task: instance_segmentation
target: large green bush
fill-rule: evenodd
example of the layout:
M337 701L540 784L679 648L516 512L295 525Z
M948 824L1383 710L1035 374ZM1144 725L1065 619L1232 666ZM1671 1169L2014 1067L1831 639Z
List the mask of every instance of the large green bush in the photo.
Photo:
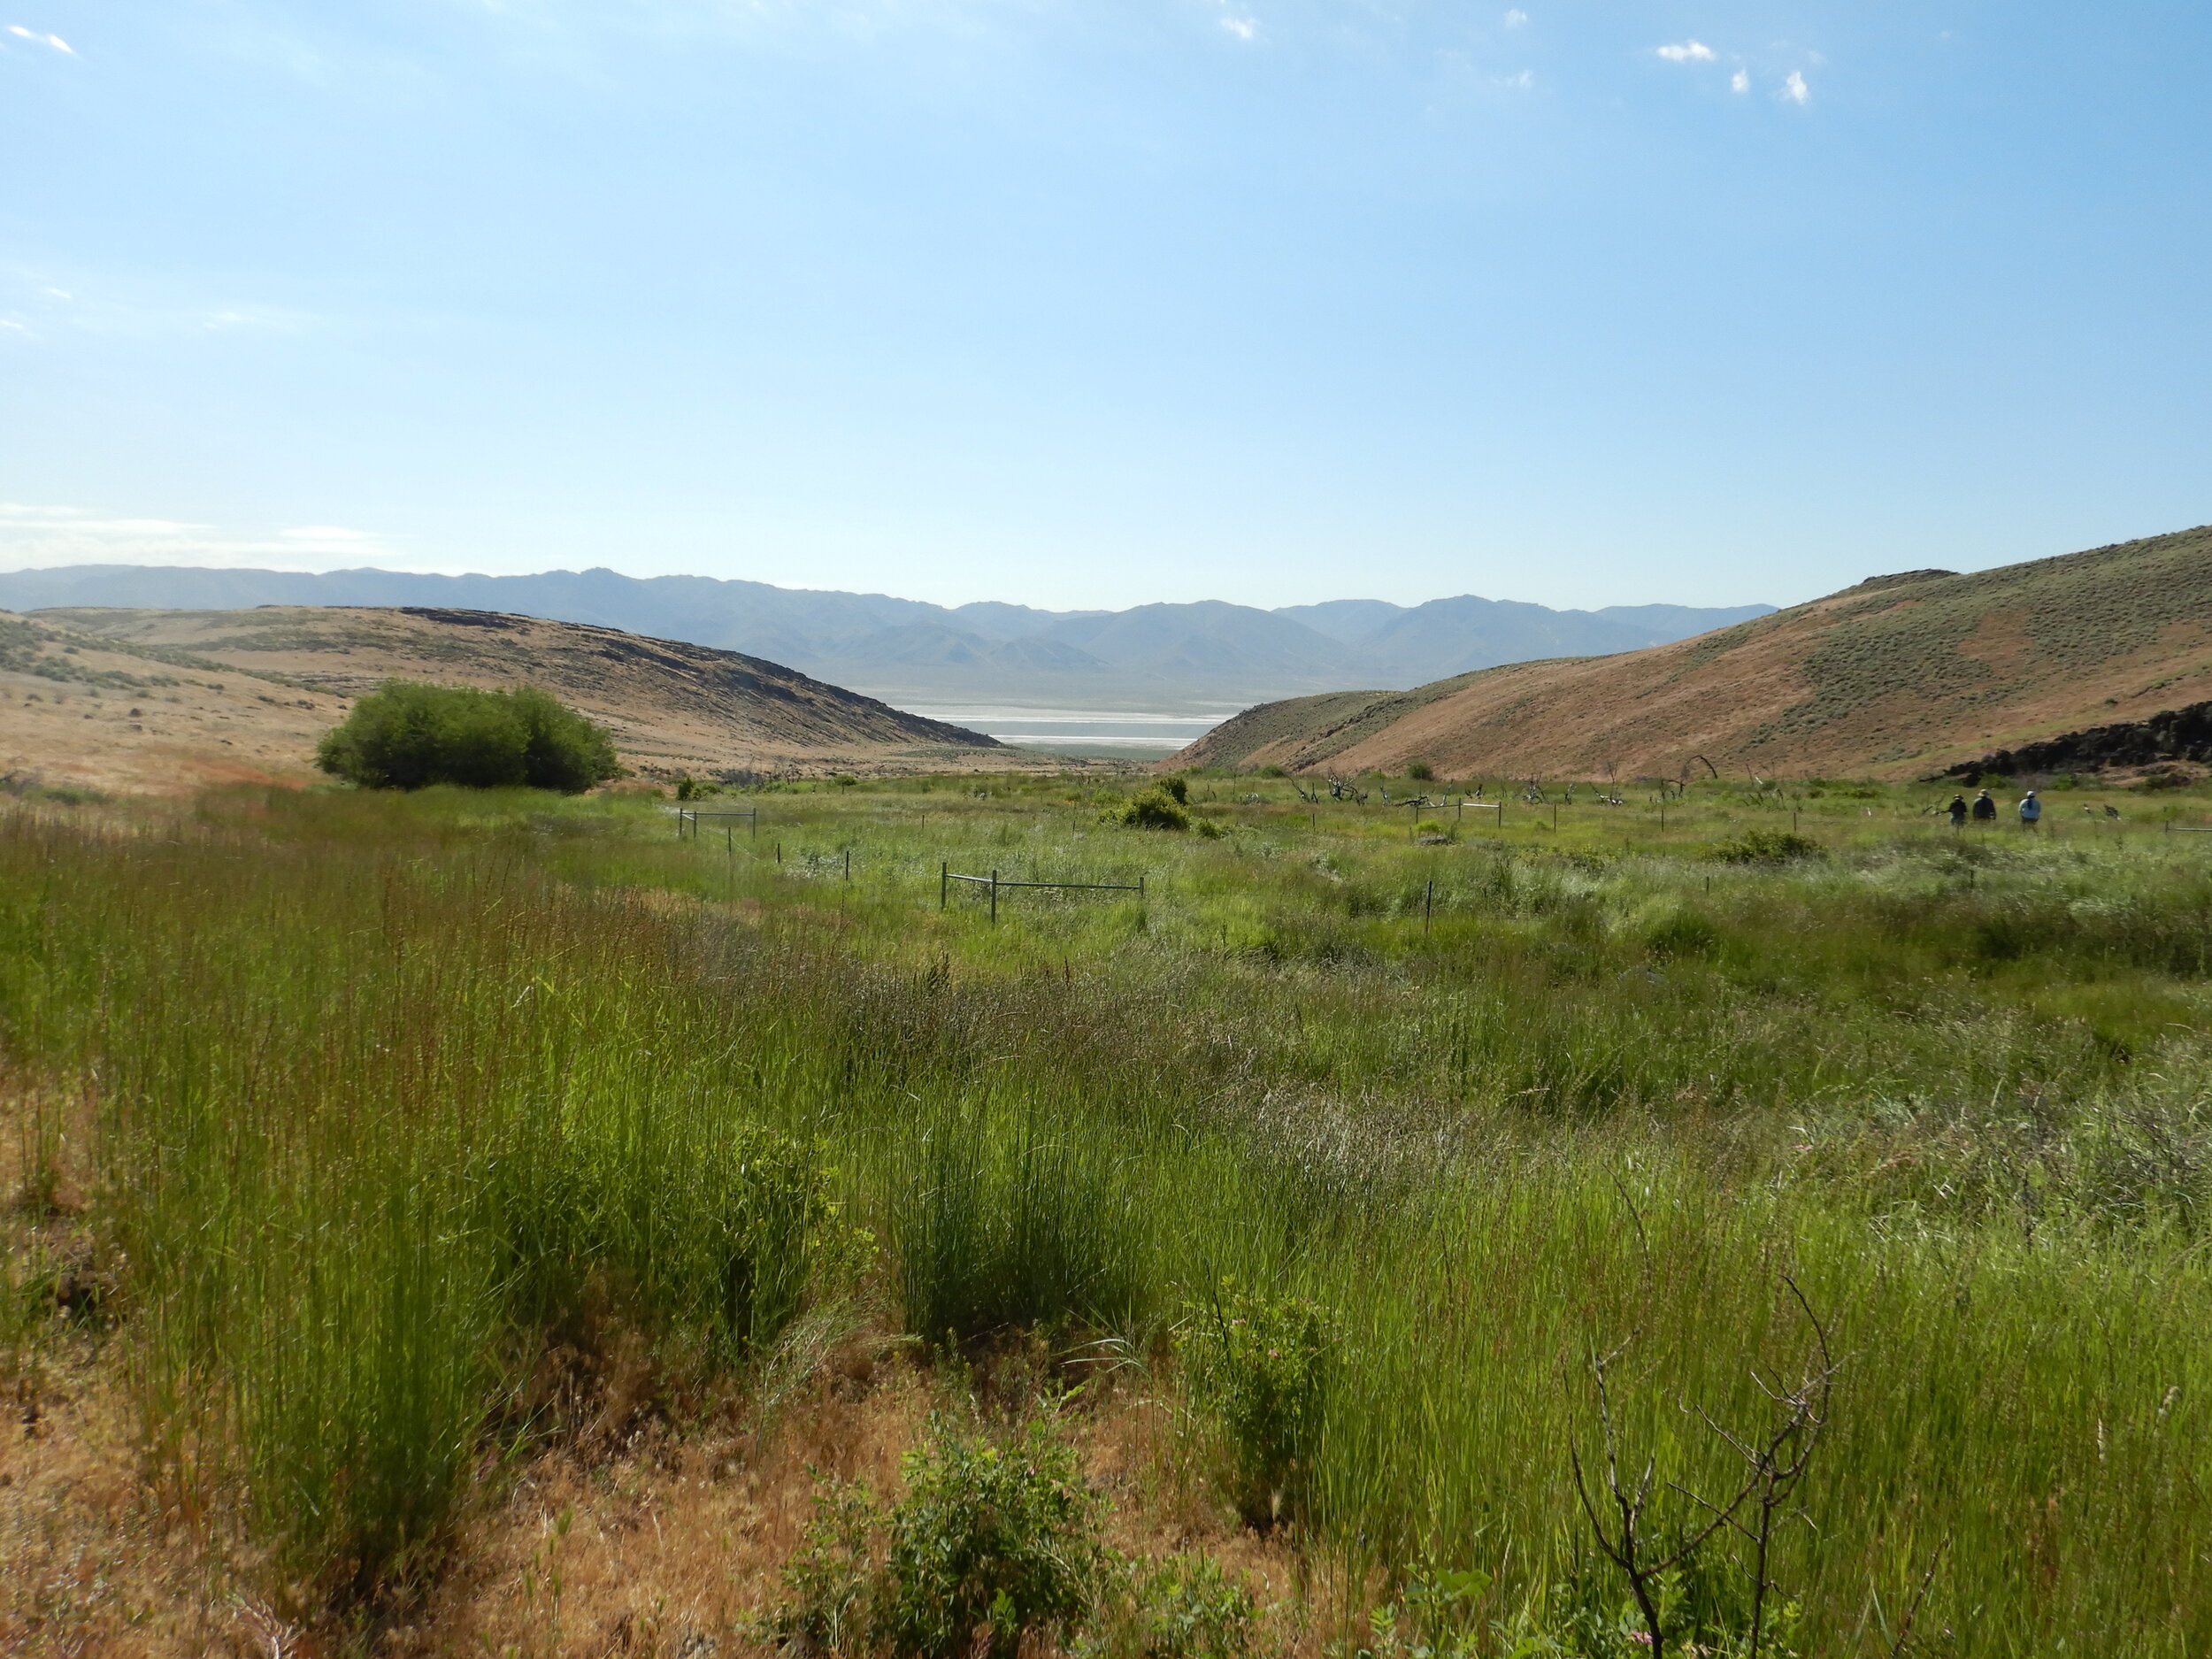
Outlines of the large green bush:
M1191 818L1174 789L1163 787L1142 791L1118 809L1108 811L1107 818L1127 827L1180 831L1190 828ZM1181 786L1182 780L1170 780L1170 785Z
M318 748L317 764L325 772L366 787L412 789L442 782L474 787L526 786L577 795L618 774L612 739L604 730L535 687L503 693L394 680L358 702L345 722L325 735Z

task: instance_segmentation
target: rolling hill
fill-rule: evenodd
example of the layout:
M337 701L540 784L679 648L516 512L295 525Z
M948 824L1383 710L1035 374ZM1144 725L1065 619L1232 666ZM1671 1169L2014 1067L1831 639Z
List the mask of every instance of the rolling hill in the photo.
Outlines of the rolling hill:
M1927 570L1872 579L1835 595L1686 640L1620 655L1536 661L1463 673L1404 692L1341 692L1262 704L1229 721L1166 764L1249 767L1273 763L1294 771L1396 771L1418 759L1449 775L1676 776L1702 756L1720 768L1774 775L1920 776L2087 727L2132 723L2212 696L2212 526L1970 574Z
M1017 702L1063 708L1139 708L1218 714L1263 698L1356 683L1406 687L1465 670L1542 656L1634 649L1765 612L1765 605L1718 610L1650 605L1578 612L1464 596L1408 607L1367 599L1271 611L1217 602L1146 605L1125 611L1054 612L990 601L949 607L888 596L779 588L765 583L675 576L638 580L603 569L520 576L430 575L364 569L321 574L114 565L0 572L0 606L19 611L103 607L228 610L266 604L464 608L584 623L750 654L895 702Z
M624 764L646 777L728 772L909 772L1033 763L979 733L921 718L757 657L597 627L465 610L267 607L244 611L69 610L0 621L0 772L44 783L126 790L181 790L214 781L308 778L316 740L343 717L352 700L393 677L501 688L534 683L582 709L613 732Z

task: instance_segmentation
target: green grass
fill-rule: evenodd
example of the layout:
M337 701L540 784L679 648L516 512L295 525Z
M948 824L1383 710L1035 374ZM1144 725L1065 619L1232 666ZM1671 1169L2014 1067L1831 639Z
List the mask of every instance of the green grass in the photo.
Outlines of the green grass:
M479 1476L551 1418L531 1385L541 1354L618 1320L673 1378L743 1374L805 1309L879 1274L911 1333L941 1346L1029 1326L1067 1346L1111 1335L1171 1376L1169 1331L1225 1281L1330 1309L1327 1404L1301 1489L1317 1563L1488 1574L1476 1624L1544 1609L1591 1560L1567 1453L1594 1443L1587 1358L1626 1341L1616 1383L1628 1445L1686 1487L1719 1490L1730 1460L1695 1413L1743 1427L1763 1410L1752 1368L1786 1369L1804 1340L1781 1275L1801 1285L1843 1356L1831 1425L1780 1551L1806 1653L1871 1653L1934 1560L1926 1621L1959 1654L2195 1653L2212 1644L2207 1159L2212 838L2162 830L2206 818L2199 797L2120 795L2121 825L2074 812L2094 791L2054 794L2055 833L1952 830L1924 812L1940 793L1852 786L1698 792L1686 806L1509 808L1503 826L1417 846L1403 810L1299 803L1283 782L1193 779L1190 807L1227 828L1220 839L1107 826L1110 794L1077 780L944 780L762 792L760 828L683 841L658 803L502 793L216 795L193 806L21 807L0 820L0 1036L19 1074L62 1079L96 1117L92 1221L121 1278L118 1333L163 1479L206 1502L242 1498L297 1580L343 1597L428 1571ZM938 903L944 865L1016 879L1147 882L1147 896L1028 891ZM1819 856L1732 864L1713 855L1755 831L1806 836Z

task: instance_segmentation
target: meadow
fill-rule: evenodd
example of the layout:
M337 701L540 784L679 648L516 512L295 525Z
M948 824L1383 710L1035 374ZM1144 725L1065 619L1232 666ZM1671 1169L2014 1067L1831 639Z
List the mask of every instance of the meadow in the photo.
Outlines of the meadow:
M503 1461L559 1422L542 1356L614 1322L642 1340L671 1387L718 1377L764 1398L856 1321L888 1322L949 1387L1018 1337L1069 1383L1125 1373L1172 1397L1215 1501L1294 1548L1332 1613L1310 1640L1348 1652L1635 1653L1632 1588L1593 1527L1620 1528L1605 1438L1655 1553L1694 1537L1757 1471L1739 1448L1794 1431L1802 1466L1777 1487L1763 1574L1749 1535L1724 1527L1664 1586L1672 1617L1711 1651L1741 1651L1748 1586L1768 1586L1770 1654L2212 1652L2212 1282L2202 1240L2212 1176L2212 842L2202 791L2051 790L2043 829L1949 827L1932 787L1695 782L1663 809L1647 791L1457 810L1299 797L1287 780L1192 776L1187 832L1118 823L1132 782L972 777L784 785L703 800L690 834L659 797L494 792L218 792L188 803L18 802L0 819L0 1025L16 1132L4 1364L24 1390L57 1343L96 1340L142 1419L146 1480L186 1512L249 1531L296 1605L370 1606L434 1577ZM1145 887L1143 894L1008 887L944 883L946 873Z

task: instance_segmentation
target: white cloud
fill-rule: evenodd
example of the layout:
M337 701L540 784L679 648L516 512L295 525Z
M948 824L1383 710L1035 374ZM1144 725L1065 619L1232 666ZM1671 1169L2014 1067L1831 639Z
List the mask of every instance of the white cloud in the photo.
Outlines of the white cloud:
M1258 31L1257 19L1248 17L1229 16L1220 19L1222 28L1238 39L1248 43L1256 40Z
M5 32L23 39L41 42L65 54L74 56L73 50L58 35L36 31L19 25L8 25Z
M1809 89L1801 72L1792 71L1776 95L1779 98L1802 106L1809 102Z
M102 563L310 570L336 568L373 557L388 565L396 555L377 533L326 526L303 526L279 532L274 537L235 534L208 524L147 518L106 517L79 508L0 502L0 570Z
M1497 84L1502 87L1516 90L1529 90L1534 86L1534 77L1532 70L1525 69L1515 74L1498 78Z
M380 541L381 538L375 533L329 526L309 526L285 529L279 533L283 538L307 542L354 544Z
M134 278L113 280L84 271L41 270L0 259L0 314L26 321L30 332L48 340L86 334L133 338L189 335L256 334L297 334L311 327L318 319L303 312L252 303L222 303L218 298L173 291Z
M1730 86L1733 92L1743 93L1749 91L1750 79L1747 70L1739 69L1731 77Z
M1715 60L1716 55L1712 49L1694 39L1678 43L1663 45L1656 49L1656 55L1665 60L1677 63L1709 62Z
M1516 8L1509 10L1505 14L1503 21L1504 27L1509 29L1523 27L1529 21L1528 14L1525 11Z

